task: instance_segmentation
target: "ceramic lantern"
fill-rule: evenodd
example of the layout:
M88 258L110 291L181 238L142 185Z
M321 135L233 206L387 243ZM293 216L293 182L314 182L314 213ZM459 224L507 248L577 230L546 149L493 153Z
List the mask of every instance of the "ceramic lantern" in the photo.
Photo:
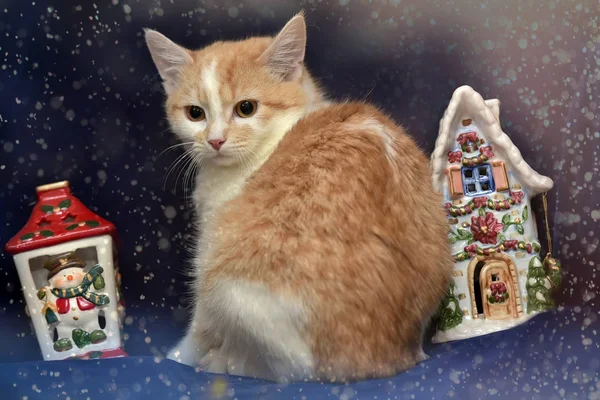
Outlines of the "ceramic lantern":
M120 276L118 268L116 244L116 231L113 224L93 213L72 195L67 181L37 187L38 201L27 223L16 236L11 239L6 246L6 250L13 255L22 287L27 309L45 360L55 360L73 357L80 358L104 358L125 356L121 331L124 314L124 305L120 292Z
M530 202L533 196L546 192L554 186L552 180L539 174L530 167L506 133L502 131L499 121L499 100L486 100L469 86L463 86L456 90L440 123L439 134L431 160L434 186L443 195L450 226L448 239L453 251L455 263L452 286L440 309L435 343L477 336L509 328L525 321L536 313L550 309L555 305L551 295L561 280L560 265L548 254L542 263L537 229Z

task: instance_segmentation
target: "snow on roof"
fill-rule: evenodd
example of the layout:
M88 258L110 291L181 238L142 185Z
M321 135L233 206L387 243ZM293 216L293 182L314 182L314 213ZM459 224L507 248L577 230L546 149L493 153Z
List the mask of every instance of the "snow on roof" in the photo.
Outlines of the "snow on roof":
M506 162L513 173L517 175L522 186L528 191L531 196L550 190L553 186L553 180L534 171L523 158L520 151L513 143L507 134L503 132L499 122L499 108L500 102L496 99L484 100L481 95L469 86L461 86L454 92L451 100L440 122L439 134L431 158L431 164L434 188L441 193L447 181L445 173L447 165L447 154L454 148L456 128L464 118L472 118L488 140L494 147L494 151L499 158Z

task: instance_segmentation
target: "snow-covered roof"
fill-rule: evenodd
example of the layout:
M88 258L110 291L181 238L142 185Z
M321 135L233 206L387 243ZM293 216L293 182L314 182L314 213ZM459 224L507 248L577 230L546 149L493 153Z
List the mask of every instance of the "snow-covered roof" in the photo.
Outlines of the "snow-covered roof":
M481 95L469 86L461 86L454 92L451 100L440 122L439 134L431 158L431 164L434 188L441 193L447 181L445 173L447 165L448 152L454 149L456 129L463 119L472 118L489 142L494 148L494 152L498 158L507 163L512 172L516 174L521 184L531 196L550 190L553 186L553 180L534 171L523 158L520 151L513 143L507 134L503 132L499 122L499 108L500 102L496 99L484 100Z

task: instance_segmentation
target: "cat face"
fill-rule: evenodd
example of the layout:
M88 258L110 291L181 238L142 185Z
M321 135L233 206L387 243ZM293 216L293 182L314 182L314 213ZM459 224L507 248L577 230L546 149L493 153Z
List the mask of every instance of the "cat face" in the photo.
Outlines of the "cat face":
M217 42L201 50L191 51L177 45L158 32L146 30L146 40L152 56L163 81L163 86L168 96L166 104L167 116L172 129L183 142L191 145L196 161L223 166L242 164L263 153L305 113L307 100L303 84L303 62L306 37L304 18L296 15L275 38L256 38L235 42Z

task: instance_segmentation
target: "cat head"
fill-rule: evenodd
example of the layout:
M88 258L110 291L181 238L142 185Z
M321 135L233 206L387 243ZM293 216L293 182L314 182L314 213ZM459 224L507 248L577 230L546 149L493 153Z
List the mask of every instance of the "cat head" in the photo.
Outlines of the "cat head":
M291 19L276 37L257 37L239 41L217 42L202 49L193 51L179 46L160 33L152 30L145 30L145 38L153 60L163 81L163 86L167 95L166 108L167 116L172 129L182 141L191 144L202 163L211 162L219 166L229 166L242 163L267 151L277 143L296 121L306 114L307 110L315 100L316 89L303 65L306 42L306 27L303 15L299 14Z

